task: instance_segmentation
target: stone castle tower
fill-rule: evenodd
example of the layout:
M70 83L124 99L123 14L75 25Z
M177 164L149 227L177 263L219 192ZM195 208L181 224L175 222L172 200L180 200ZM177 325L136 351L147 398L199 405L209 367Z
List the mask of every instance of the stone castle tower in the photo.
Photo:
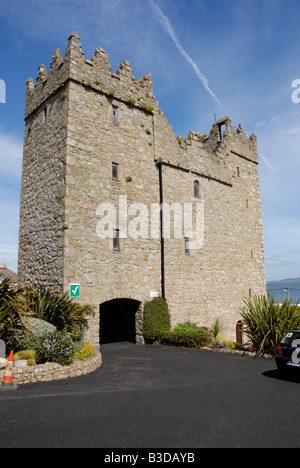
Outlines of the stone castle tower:
M132 339L142 343L141 329L143 304L152 297L163 295L167 299L173 324L191 321L203 326L210 326L218 317L223 325L223 333L234 340L244 296L266 292L263 237L256 136L247 137L241 125L235 130L228 116L214 123L209 136L191 131L186 140L174 134L153 94L151 73L137 81L128 62L124 61L114 74L105 51L101 48L96 49L91 61L85 58L76 32L70 36L64 59L58 49L54 53L49 72L41 65L35 85L29 78L26 91L25 130L21 200L18 274L20 283L51 287L60 292L69 291L71 284L80 285L80 301L93 305L95 314L90 318L87 338L95 345L106 339ZM192 233L199 232L198 246L193 244L194 238L185 228L184 220L193 219Z

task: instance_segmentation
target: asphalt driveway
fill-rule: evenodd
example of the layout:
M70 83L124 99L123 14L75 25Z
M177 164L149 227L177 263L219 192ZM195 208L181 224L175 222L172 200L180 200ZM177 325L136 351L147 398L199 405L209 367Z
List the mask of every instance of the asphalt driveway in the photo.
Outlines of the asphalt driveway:
M209 351L142 346L126 342L102 345L103 366L91 375L66 381L33 384L19 387L17 391L0 392L0 447L54 447L157 448L248 447L300 447L300 433L299 416L300 412L299 381L279 379L274 360Z

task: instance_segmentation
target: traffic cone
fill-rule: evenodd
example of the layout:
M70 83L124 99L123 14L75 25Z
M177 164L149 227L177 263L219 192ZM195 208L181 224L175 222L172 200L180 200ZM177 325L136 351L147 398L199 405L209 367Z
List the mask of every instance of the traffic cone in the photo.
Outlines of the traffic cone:
M10 351L9 357L8 360L8 366L6 370L0 387L0 391L3 390L15 390L19 387L13 383L13 351Z

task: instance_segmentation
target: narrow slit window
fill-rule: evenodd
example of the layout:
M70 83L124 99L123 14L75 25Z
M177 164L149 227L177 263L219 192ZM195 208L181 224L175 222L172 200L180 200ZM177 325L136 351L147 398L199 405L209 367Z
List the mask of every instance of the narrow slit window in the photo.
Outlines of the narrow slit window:
M114 229L113 234L113 250L116 251L120 251L120 242L119 231L118 229Z
M112 123L116 123L114 124L118 123L118 108L116 106L112 106Z
M200 197L200 186L198 181L194 181L194 198L195 198L199 199Z
M112 179L114 180L118 180L118 164L114 163L112 163Z
M246 199L246 208L249 208L249 201L250 200Z
M188 255L190 254L190 241L189 243L190 239L186 237L185 238L185 254Z
M237 177L240 177L240 167L237 167L236 170Z
M220 124L219 127L219 141L223 141L223 135L224 137L223 133L225 129L225 124Z

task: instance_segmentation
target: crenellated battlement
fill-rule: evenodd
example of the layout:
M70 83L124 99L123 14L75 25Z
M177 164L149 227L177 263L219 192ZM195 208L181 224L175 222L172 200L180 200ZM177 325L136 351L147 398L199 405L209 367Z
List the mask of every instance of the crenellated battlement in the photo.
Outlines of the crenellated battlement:
M63 58L60 49L55 49L48 73L44 63L39 68L35 85L32 77L27 80L26 95L25 120L34 113L45 101L58 92L67 93L69 79L90 89L149 112L156 112L157 117L156 121L170 132L170 139L177 145L186 150L190 146L196 146L205 150L210 153L214 153L224 146L238 154L247 154L251 160L258 163L257 146L257 140L254 134L247 136L241 124L235 130L228 115L214 123L208 136L191 130L187 138L179 137L174 134L171 126L160 109L158 102L153 94L153 82L151 73L138 80L136 80L129 62L125 59L114 74L106 52L102 47L96 48L91 60L85 58L77 33L73 32L68 40L68 45Z
M147 110L158 108L158 103L153 94L152 77L151 73L138 80L135 79L130 63L126 60L120 64L118 70L114 74L104 49L100 47L96 49L91 60L86 59L77 35L74 31L69 38L66 52L63 59L59 48L54 52L50 67L49 74L44 64L39 67L35 85L32 77L27 80L26 95L25 119L37 109L42 103L67 85L68 80L72 80L97 91L103 93Z

